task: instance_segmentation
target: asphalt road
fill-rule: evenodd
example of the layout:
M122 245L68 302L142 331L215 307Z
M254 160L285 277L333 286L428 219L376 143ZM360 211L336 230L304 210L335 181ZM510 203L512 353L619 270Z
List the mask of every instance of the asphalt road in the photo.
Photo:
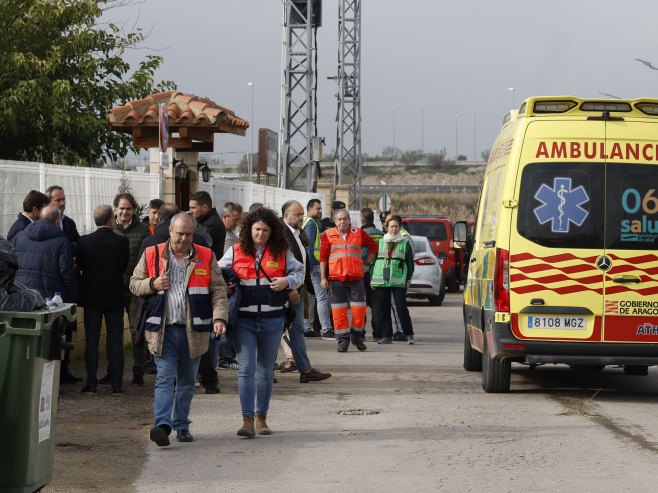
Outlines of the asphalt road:
M485 394L480 387L480 374L465 372L462 367L463 336L460 294L448 294L442 307L429 307L423 302L414 302L411 311L418 342L414 347L404 343L382 346L368 341L368 351L360 353L351 347L349 353L337 354L334 342L306 339L313 366L333 373L331 380L300 385L297 374L278 374L268 419L273 436L246 439L235 436L241 420L235 371L220 370L221 395L196 394L192 408L194 443L177 443L174 438L170 447L160 448L149 442L142 473L134 486L142 492L234 491L287 491L291 492L486 491L576 491L581 492L656 491L658 454L658 422L655 418L658 392L658 370L651 368L648 377L625 376L620 369L608 368L598 375L582 378L566 367L541 367L532 371L522 366L513 366L512 388L509 394Z

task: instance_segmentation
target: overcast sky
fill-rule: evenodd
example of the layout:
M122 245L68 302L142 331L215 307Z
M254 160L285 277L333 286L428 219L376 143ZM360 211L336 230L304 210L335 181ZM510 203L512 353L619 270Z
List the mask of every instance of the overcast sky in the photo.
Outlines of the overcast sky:
M589 0L540 2L524 0L362 0L362 151L373 155L392 144L403 150L424 148L427 153L445 149L450 158L457 153L481 160L481 151L492 147L502 119L512 106L533 95L565 94L583 97L600 97L603 92L626 98L658 96L658 73L633 59L646 59L658 67L658 31L655 24L656 1L644 0L609 1ZM114 21L136 24L151 32L144 49L131 52L128 56L133 63L154 48L165 60L156 77L176 82L180 91L203 96L235 111L237 115L251 121L251 89L246 82L254 82L253 128L280 129L281 75L281 53L283 2L279 0L147 0L111 11L106 15ZM326 137L327 151L335 147L336 117L335 83L326 79L337 72L337 21L339 0L323 0L322 25L318 31L318 133ZM215 152L223 151L225 163L237 162L242 154L250 150L251 138L227 135L216 139Z

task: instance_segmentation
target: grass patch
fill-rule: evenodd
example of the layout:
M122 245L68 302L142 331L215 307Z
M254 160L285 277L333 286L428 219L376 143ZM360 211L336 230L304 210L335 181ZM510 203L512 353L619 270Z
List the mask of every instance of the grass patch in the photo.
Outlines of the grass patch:
M596 405L592 400L597 396L601 389L598 389L591 397L584 399L569 397L561 397L559 400L564 409L565 410L559 414L562 415L570 416L574 415L579 415L589 417L593 417L598 415L594 411Z

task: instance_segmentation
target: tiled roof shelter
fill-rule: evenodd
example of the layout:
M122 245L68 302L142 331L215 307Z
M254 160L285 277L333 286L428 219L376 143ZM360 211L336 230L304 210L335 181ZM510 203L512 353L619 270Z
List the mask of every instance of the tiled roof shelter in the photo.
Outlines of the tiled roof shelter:
M159 105L165 102L169 125L169 147L182 151L213 152L214 133L228 133L244 136L250 123L236 116L234 112L208 99L175 91L152 94L143 99L130 102L107 111L107 120L115 131L130 133L133 137L133 145L138 148L154 148L159 146Z

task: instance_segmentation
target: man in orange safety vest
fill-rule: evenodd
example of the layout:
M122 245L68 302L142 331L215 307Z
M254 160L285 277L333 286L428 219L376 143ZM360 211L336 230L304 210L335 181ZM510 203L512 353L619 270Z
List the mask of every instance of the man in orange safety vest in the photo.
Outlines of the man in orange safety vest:
M338 346L338 352L346 352L351 341L360 352L367 349L364 340L364 330L367 305L363 278L377 254L378 245L364 230L351 226L349 213L345 208L335 211L334 218L336 226L324 232L321 237L320 261L321 283L322 287L330 290L330 299L334 325L334 330ZM365 262L362 258L362 248L366 248L368 252ZM347 307L351 308L352 319L351 330Z

